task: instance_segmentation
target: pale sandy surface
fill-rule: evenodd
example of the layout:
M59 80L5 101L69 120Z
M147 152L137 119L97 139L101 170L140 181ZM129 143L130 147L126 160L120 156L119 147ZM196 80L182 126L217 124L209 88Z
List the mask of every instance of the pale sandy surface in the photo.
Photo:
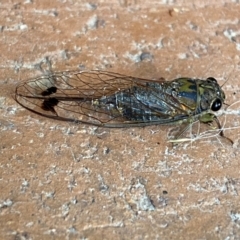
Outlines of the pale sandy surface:
M184 143L174 147L166 142L172 128L156 126L136 129L100 129L83 125L77 125L45 119L30 113L16 104L10 95L14 90L14 85L21 80L41 74L39 68L47 69L46 58L52 63L53 70L80 69L101 69L150 78L164 77L169 80L181 76L205 78L211 76L216 77L221 85L228 80L224 87L229 104L238 101L240 94L240 4L233 1L150 1L136 0L128 1L104 0L100 1L46 0L1 0L0 5L0 129L0 239L7 239L240 239L240 184L239 129L225 132L234 142L233 146L226 140L219 138L208 138L189 143ZM225 127L240 127L239 104L232 107L235 111L233 115L227 115ZM223 115L219 120L224 121Z

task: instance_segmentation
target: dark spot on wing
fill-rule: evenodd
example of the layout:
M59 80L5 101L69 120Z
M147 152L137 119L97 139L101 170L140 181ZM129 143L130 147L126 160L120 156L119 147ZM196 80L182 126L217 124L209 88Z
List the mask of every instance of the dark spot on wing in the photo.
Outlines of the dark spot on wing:
M52 94L57 92L57 88L55 87L51 87L47 89L40 94L43 96L48 96Z
M60 101L55 98L50 98L45 100L44 100L42 104L42 109L46 111L50 111L54 113L56 113L55 109L54 108L59 102Z

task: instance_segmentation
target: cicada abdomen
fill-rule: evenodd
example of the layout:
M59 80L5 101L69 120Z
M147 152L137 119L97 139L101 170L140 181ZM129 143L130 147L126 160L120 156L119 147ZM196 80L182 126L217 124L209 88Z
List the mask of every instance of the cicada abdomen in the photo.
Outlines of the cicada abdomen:
M15 100L22 106L29 110L42 116L54 119L94 125L106 127L123 127L144 126L156 124L172 124L199 120L205 122L212 121L215 117L214 113L220 109L225 99L224 92L214 78L209 78L205 80L186 78L180 78L170 81L165 81L162 79L156 81L136 78L115 73L102 71L84 71L72 72L71 71L57 73L28 80L21 83L16 87L15 96Z

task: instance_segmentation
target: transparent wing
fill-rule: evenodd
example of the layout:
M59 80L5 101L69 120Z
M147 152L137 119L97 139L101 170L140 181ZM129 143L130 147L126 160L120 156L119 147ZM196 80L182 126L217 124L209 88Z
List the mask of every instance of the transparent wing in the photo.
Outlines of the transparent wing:
M173 99L172 95L168 94L161 90L161 84L166 83L163 79L156 81L141 79L110 72L102 71L80 71L76 72L71 71L67 72L61 72L39 77L22 82L16 87L15 94L15 100L23 107L39 115L59 120L77 122L99 126L112 127L146 126L144 125L167 123L169 120L168 112L174 112L178 104L177 99ZM152 108L142 99L149 98L151 102ZM158 91L153 90L156 83L158 86ZM137 98L141 91L141 99ZM147 114L152 113L148 116ZM146 118L144 115L146 113Z

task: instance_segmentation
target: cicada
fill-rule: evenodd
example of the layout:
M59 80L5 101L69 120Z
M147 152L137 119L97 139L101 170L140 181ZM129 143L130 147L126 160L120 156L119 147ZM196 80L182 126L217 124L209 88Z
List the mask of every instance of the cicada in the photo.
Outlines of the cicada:
M191 123L198 120L205 123L216 120L220 129L220 124L217 119L215 114L222 106L226 96L215 78L210 77L204 80L188 78L178 78L171 81L166 81L163 79L155 80L143 79L111 72L97 71L69 71L50 74L42 76L22 82L16 87L15 94L15 99L20 105L34 113L49 118L77 123L89 124L97 126L112 128L139 127L157 124L161 125L172 124Z

